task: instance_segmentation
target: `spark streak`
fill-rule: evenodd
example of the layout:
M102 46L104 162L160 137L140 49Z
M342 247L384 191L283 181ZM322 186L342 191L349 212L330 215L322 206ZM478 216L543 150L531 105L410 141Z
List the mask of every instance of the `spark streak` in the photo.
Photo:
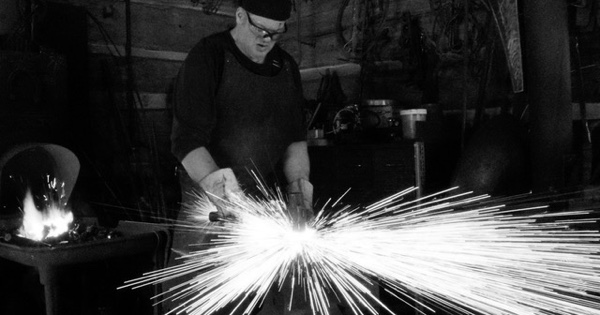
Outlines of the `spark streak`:
M356 314L374 314L392 311L378 299L374 286L381 285L398 299L427 310L439 308L465 314L516 315L560 314L573 315L600 314L600 268L598 255L600 239L593 210L582 206L556 210L529 195L503 199L452 193L451 189L415 200L405 200L416 188L405 190L366 207L345 207L340 210L322 209L303 231L295 229L281 194L270 194L266 202L243 195L225 204L240 215L238 220L208 226L209 232L216 234L210 245L184 256L183 264L149 273L140 278L129 281L123 286L136 288L159 283L188 274L195 274L194 278L170 289L157 297L158 303L170 299L181 304L170 313L210 314L232 303L247 313L261 304L272 289L292 288L294 297L305 299L315 313L327 314L339 302ZM190 226L200 226L210 208L200 199L195 214L204 213Z

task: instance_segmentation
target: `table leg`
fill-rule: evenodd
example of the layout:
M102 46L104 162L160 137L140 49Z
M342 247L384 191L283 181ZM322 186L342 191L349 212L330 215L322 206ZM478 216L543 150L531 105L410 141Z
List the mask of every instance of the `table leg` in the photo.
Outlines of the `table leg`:
M40 283L44 286L45 298L46 311L46 315L59 315L58 302L58 273L56 269L50 266L48 267L39 267Z

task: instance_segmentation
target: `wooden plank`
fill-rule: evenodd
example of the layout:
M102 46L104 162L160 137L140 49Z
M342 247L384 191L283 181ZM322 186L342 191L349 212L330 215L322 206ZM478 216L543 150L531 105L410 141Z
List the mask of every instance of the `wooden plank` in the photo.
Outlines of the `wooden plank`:
M138 92L134 94L135 108L141 111L146 111L163 110L170 109L169 98L169 94L165 93ZM127 92L123 91L117 91L111 96L113 99L115 104L119 109L123 110L127 110L128 107L127 102ZM102 93L99 91L95 93Z
M185 54L200 38L224 29L234 21L230 17L207 15L195 9L182 9L181 3L172 6L162 5L165 1L161 0L140 0L132 5L132 17L134 56L174 60L183 60ZM308 68L345 63L349 57L338 44L332 19L336 16L339 3L335 1L313 1L302 4L302 14L309 14L302 21L300 36L302 42L313 44L314 47L299 43L296 39L298 37L294 15L290 20L290 29L286 37L282 40L281 45L289 51L300 64L300 68ZM102 19L101 23L122 53L125 36L124 28L124 6L121 2L113 5L115 12L113 17ZM98 45L104 41L97 25L90 25L90 40L94 52L98 52L102 47ZM107 3L97 2L91 2L90 12L96 16L100 16ZM407 5L394 3L398 8L390 10L397 14Z
M132 46L143 49L164 51L187 52L202 38L219 30L224 30L233 23L232 18L218 15L207 15L199 11L168 7L162 7L143 4L131 4ZM89 41L93 43L106 42L101 30L103 29L116 45L124 46L126 34L125 29L125 5L120 2L113 4L114 12L111 17L101 18L106 5L102 4L87 6L89 12L99 20L100 26L90 18L89 31Z
M164 93L169 92L181 66L182 62L155 60L139 58L135 58L133 62L133 66L135 78L135 84L138 90L146 92L159 93Z
M136 86L141 90L147 92L164 92L168 87L176 76L182 62L188 54L175 52L162 52L154 51L149 54L144 49L133 48L132 52L135 58L133 63L136 80ZM343 63L341 64L324 66L313 68L305 68L300 70L301 76L303 81L320 80L321 76L328 70L336 72L340 77L359 74L360 66L352 63ZM113 48L99 45L89 45L92 52L99 55L92 58L103 58L101 54L105 54ZM124 72L124 69L120 69L119 72ZM123 73L121 80L125 78ZM123 86L118 87L123 89Z
M339 49L334 34L318 38L314 48L303 45L300 49L297 42L293 41L284 42L280 45L292 55L299 64L301 69L308 69L317 67L336 66L347 64L346 55ZM132 47L132 54L134 57L182 62L186 58L187 53L175 51L156 50L152 50L136 47ZM111 45L107 45L100 43L90 43L88 46L91 53L98 54L104 54L118 56L124 56L125 52L124 47L119 45L114 47Z
M358 99L360 90L359 79L358 75L353 75L349 75L341 76L339 78L341 87L347 101L353 101ZM304 98L308 100L316 100L318 96L317 94L321 83L321 78L316 79L307 81L303 80L303 88Z
M130 0L131 3L148 5L166 8L164 7L178 8L203 12L202 6L193 4L190 0ZM83 7L90 6L94 6L99 4L108 6L113 4L117 1L111 0L52 0L52 2L64 3ZM233 2L224 1L217 12L211 14L233 17L236 7Z
M137 94L141 97L138 100L136 97L136 105L138 109L157 110L170 108L171 104L169 102L169 93L140 92ZM340 81L343 87L354 87L344 89L344 93L348 99L353 99L357 97L355 93L358 84L356 77L346 76L344 77L340 77ZM316 99L316 92L319 86L320 80L311 80L303 83L304 93L304 97L307 99ZM116 98L119 102L121 108L125 108L126 92L119 92Z
M234 22L232 18L225 16L206 15L196 10L182 9L183 5L151 5L155 3L161 4L165 1L137 0L140 1L132 4L132 32L133 46L146 50L186 52L202 37L225 29ZM304 42L315 43L329 37L335 38L335 26L333 22L336 18L339 4L335 1L314 1L303 4L303 8L309 5L311 9L306 11L308 15L302 17L300 37ZM114 12L112 17L100 20L107 33L118 45L123 46L125 38L124 3L113 4ZM289 22L289 31L282 43L295 43L298 36L296 17L294 14ZM90 41L96 43L104 41L98 26L91 23L90 28ZM90 13L97 17L102 16L106 3L93 3L87 7Z
M182 62L175 61L139 58L134 58L132 63L134 74L134 85L138 91L154 93L167 93L171 88L172 83L176 77ZM116 92L126 90L126 67L118 61L110 59L108 56L98 55L93 55L90 59L90 70L91 84L101 85L106 79L101 77L106 70L110 70L112 89ZM109 69L103 69L100 64L104 62L108 64Z
M327 0L325 1L312 1L308 2L298 1L296 5L300 4L300 15L301 37L321 36L335 32L335 26L339 13L341 5L341 1ZM390 0L389 6L386 12L386 19L390 21L397 20L406 12L410 12L413 16L427 13L431 11L428 0L416 0L394 1ZM350 3L344 10L343 21L342 25L350 28L352 19L352 0ZM293 12L289 22L290 33L297 33L298 16L297 12Z
M135 47L132 48L132 56L135 57L165 60L174 61L183 61L187 57L187 53L174 51L152 50ZM125 47L121 45L108 45L101 43L89 43L88 46L90 53L95 54L106 54L116 56L125 56Z
M600 118L600 103L586 103L586 119L589 120L599 120ZM580 107L579 103L572 103L572 108L573 120L581 120L581 114Z
M335 35L331 34L317 39L314 47L303 45L299 48L299 43L295 41L282 42L281 45L286 51L292 55L299 64L301 69L319 67L331 65L332 66L348 63L347 56L338 47ZM187 52L172 51L164 50L153 50L136 47L132 47L132 56L142 58L157 59L182 62L187 56ZM117 56L125 56L125 48L121 45L112 46L100 43L90 43L88 46L91 53L96 54L103 54Z
M281 45L289 51L299 63L301 68L309 68L327 65L334 65L346 62L351 57L338 42L335 24L338 7L331 7L321 4L321 13L302 17L299 35L295 19L291 19L288 34L281 40ZM402 31L403 14L408 10L412 16L424 21L423 32L430 33L432 17L429 11L429 3L424 4L420 1L402 1L392 3L388 9L387 19L383 25L391 37L386 46L390 52L400 41L400 36L404 35ZM344 26L350 27L350 17L347 13L344 17ZM351 36L350 29L346 29L344 35L348 40ZM382 54L383 59L390 57ZM330 1L325 1L330 5ZM301 39L299 44L298 37Z
M169 95L166 93L156 93L144 92L140 92L136 95L139 95L139 99L135 96L136 104L136 108L146 110L162 110L170 108L169 99ZM117 99L122 100L126 100L126 92L119 92L117 95Z
M195 5L189 0L131 0L132 3L136 3L150 5L178 8L193 10L204 12L202 5ZM235 12L236 8L232 3L226 2L222 2L221 6L216 12L212 12L211 14L225 16L230 17L234 17Z
M221 8L222 14L207 15L201 12L200 6L193 6L188 0L132 0L131 10L132 14L132 45L138 49L144 49L150 52L155 51L163 51L186 52L202 37L225 29L234 22L231 16L235 9L233 3L224 2ZM118 46L123 46L125 42L125 4L121 2L93 0L62 0L65 2L86 7L90 13L100 21L101 26L94 23L90 18L89 35L91 43L100 43L105 41L100 29L102 27ZM323 41L322 36L327 39L331 36L335 39L335 24L340 4L339 0L327 0L323 1L302 1L296 2L300 9L301 23L300 37L303 42L316 44ZM408 0L406 1L391 1L388 10L388 18L395 19L404 12L409 11L413 14L418 14L427 10L429 6L429 2L425 0ZM298 36L297 27L297 14L293 12L289 24L289 30L287 38L283 42L295 43ZM103 14L107 8L112 8L112 15L102 19ZM350 15L346 12L343 25L350 25L349 21ZM310 64L306 67L314 66L317 64Z
M587 120L600 120L600 103L586 103L586 115ZM572 103L572 115L574 121L581 120L581 115L580 110L579 103ZM494 107L492 108L485 108L486 115L493 116L499 115L501 112L501 107ZM457 115L462 115L462 110L444 110L444 115L447 116ZM475 114L475 109L467 110L467 120L472 121Z
M206 15L200 11L200 7L191 5L187 0L132 0L133 56L137 57L134 63L137 88L145 93L163 93L168 87L180 64L185 58L189 49L202 37L223 29L234 20L227 14ZM339 0L327 0L323 1L300 1L301 28L300 37L304 40L314 43L314 48L297 42L297 16L294 12L290 21L289 35L280 43L298 61L303 73L303 81L319 81L322 70L328 67L339 67L340 72L348 61L348 56L337 43L334 24L340 4ZM114 10L113 16L101 19L102 25L118 45L113 47L104 43L98 27L92 23L90 27L90 52L102 54L116 54L115 49L124 56L124 4L111 1L85 0L69 0L73 2L85 5L94 16L100 17L107 6L112 6ZM428 15L429 2L425 0L407 0L405 1L392 1L388 10L388 17L393 20L406 11L416 14ZM221 7L225 11L233 12L234 8L232 4ZM161 65L153 60L171 61L171 63Z
M170 108L168 98L168 94L164 93L140 93L140 98L138 104L139 108L148 109L165 109Z
M343 64L348 62L348 56L339 47L335 34L330 34L316 38L315 39L315 47L311 47L304 45L299 45L298 42L282 42L281 46L292 55L299 64L300 68L310 68Z
M343 77L341 76L356 75L360 72L360 65L352 63L345 63L343 64L313 68L303 69L300 70L301 77L303 81L308 81L320 79L327 71L336 72L338 76Z
M170 152L171 143L170 139L172 124L172 119L170 110L153 110L151 111L145 111L139 114L139 127L141 132L140 139L141 141L151 147L155 148L161 159L166 159L167 161L173 158Z

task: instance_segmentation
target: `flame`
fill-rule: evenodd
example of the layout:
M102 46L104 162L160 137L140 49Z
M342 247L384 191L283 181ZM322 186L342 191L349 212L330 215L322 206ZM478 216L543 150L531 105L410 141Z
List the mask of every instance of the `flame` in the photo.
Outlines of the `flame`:
M31 192L28 191L23 202L23 223L19 230L19 235L23 237L38 241L53 237L57 237L69 230L69 226L73 221L73 213L61 207L56 203L52 203L45 209L41 211L36 208Z

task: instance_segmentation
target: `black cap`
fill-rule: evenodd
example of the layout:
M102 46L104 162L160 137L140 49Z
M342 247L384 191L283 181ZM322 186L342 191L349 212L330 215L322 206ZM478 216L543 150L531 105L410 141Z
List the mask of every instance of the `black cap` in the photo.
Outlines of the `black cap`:
M291 8L291 4L290 0L242 0L241 5L245 10L255 15L259 16L273 20L279 21L283 21L287 20L290 16Z

